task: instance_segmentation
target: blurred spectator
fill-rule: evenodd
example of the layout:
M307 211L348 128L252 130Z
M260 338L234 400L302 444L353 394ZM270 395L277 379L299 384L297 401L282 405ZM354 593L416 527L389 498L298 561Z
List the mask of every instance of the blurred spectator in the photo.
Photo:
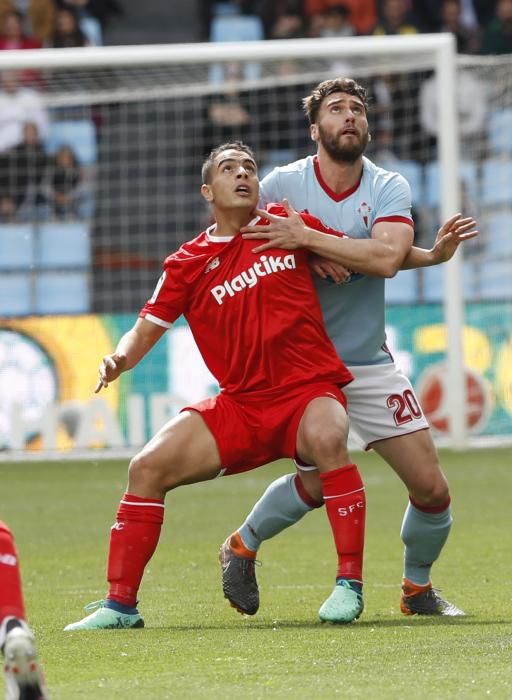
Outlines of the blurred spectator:
M418 87L422 82L424 76L419 73L397 73L395 74L382 74L375 78L371 89L374 99L370 113L371 131L373 138L371 144L371 151L379 155L374 157L380 160L396 159L411 160L422 160L423 150L422 136L419 121Z
M418 94L419 75L411 73L382 75L377 82L378 89L374 96L381 102L377 110L379 117L377 129L375 149L386 153L391 147L396 157L407 160L417 158L422 145L418 142L419 123L418 106ZM373 35L414 35L420 30L414 22L406 0L382 0L380 18L373 31Z
M358 34L367 34L371 33L377 21L377 4L376 0L304 0L304 13L308 19L316 15L323 14L328 8L339 5L346 7L349 12L349 20Z
M301 38L307 36L307 26L303 12L303 4L302 0L262 0L259 14L263 23L266 38L271 39L280 39Z
M468 69L462 69L457 72L457 102L459 131L462 157L469 152L478 157L482 156L485 145L483 141L485 132L487 103L487 86L475 73ZM436 75L424 81L420 89L419 99L420 107L420 122L423 132L429 136L432 150L431 157L435 157L435 150L439 128L439 114L438 87Z
M40 49L42 46L41 42L32 36L25 35L23 31L22 16L18 11L9 11L4 14L1 27L0 40L0 50ZM26 85L39 85L41 78L39 71L30 69L25 69L18 74L19 81Z
M41 185L47 162L47 156L43 147L36 123L26 123L23 127L23 141L18 145L0 156L0 218L5 221L10 221L17 217L22 206L28 218L33 218L36 207L44 203Z
M383 0L381 8L380 17L373 31L374 35L416 34L420 31L413 19L406 0Z
M378 162L385 162L391 160L396 160L396 156L393 150L394 144L394 130L393 107L392 91L393 89L391 76L387 75L382 75L375 79L371 86L370 91L373 96L372 108L369 117L370 132L372 136L370 147L373 159Z
M441 7L441 22L439 31L452 33L456 39L458 52L466 54L475 54L479 53L480 45L480 37L477 29L464 24L462 12L462 8L460 0L444 0Z
M56 10L55 3L51 0L29 0L28 4L27 15L30 25L32 33L41 43L45 44L49 39L54 27Z
M208 140L212 143L221 142L233 139L246 140L251 118L248 107L244 104L243 99L236 91L212 97L208 109L208 122L209 130L212 135Z
M498 0L495 9L494 17L489 22L483 34L481 52L483 54L505 54L512 53L512 0Z
M199 39L201 42L205 42L209 40L211 23L213 12L213 6L215 3L211 0L197 0L198 11L197 15L200 29Z
M3 24L3 18L6 13L17 11L24 19L23 23L27 34L32 35L42 44L46 42L53 29L55 10L55 5L53 0L0 0L0 24Z
M80 207L82 196L83 173L72 148L68 146L61 146L50 161L45 190L47 202L50 206L52 215L57 219L68 218L75 218L80 215Z
M494 15L495 8L498 0L472 0L472 2L477 18L480 28L485 28ZM468 0L464 1L468 3Z
M210 96L205 102L206 113L204 123L204 139L206 153L218 143L222 143L226 141L240 140L251 143L251 131L256 115L251 107L250 98L247 94L239 92L234 85L228 85L238 81L243 77L244 66L239 62L224 64L224 81L228 86L225 91Z
M84 33L80 27L78 16L76 12L70 9L60 8L57 12L55 20L55 28L48 44L50 47L57 48L83 47L90 45Z
M303 18L298 15L292 14L284 14L279 16L271 29L270 38L275 39L289 39L302 38L307 36L307 29Z
M316 29L311 31L311 35L317 36L325 38L331 37L345 37L354 36L356 32L355 28L350 21L350 10L344 5L336 5L326 9L324 12L311 18L311 22L314 23L316 18Z
M477 30L486 26L489 21L493 16L496 0L461 0L461 21L464 27L471 30ZM442 21L442 10L443 0L412 0L411 6L415 17L422 31L427 32L439 32Z
M34 37L25 35L23 29L23 17L18 11L8 11L3 16L0 37L0 50L25 49L32 49L41 48L42 45L40 41Z
M23 129L25 123L30 122L36 125L40 136L44 141L48 132L48 116L39 93L34 89L20 85L18 74L14 71L5 71L0 74L0 153L20 144L23 140Z
M276 67L276 85L259 91L255 102L259 105L258 113L252 116L257 122L256 129L258 134L255 146L262 155L261 161L263 169L265 164L278 165L283 165L310 153L312 149L312 142L309 134L308 121L301 107L303 98L310 88L310 84L286 84L286 76L291 75L298 75L299 67L293 60L280 60Z
M91 17L97 19L101 26L104 31L112 16L119 16L123 14L123 8L121 4L118 0L57 0L58 6L78 12L81 19Z

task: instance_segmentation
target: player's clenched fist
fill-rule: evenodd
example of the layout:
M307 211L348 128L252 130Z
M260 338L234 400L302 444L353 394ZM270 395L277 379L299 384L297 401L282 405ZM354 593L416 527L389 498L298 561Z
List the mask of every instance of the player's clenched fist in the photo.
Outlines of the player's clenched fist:
M104 357L99 368L99 373L100 377L93 393L98 393L103 388L107 388L109 383L117 379L124 369L126 362L126 355L118 353L114 353Z

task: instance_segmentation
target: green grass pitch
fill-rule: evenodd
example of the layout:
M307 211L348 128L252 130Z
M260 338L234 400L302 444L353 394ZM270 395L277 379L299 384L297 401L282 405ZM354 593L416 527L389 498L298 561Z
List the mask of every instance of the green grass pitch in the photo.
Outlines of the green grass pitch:
M434 569L434 584L469 614L464 618L404 618L397 609L403 556L398 532L406 500L405 490L393 472L373 454L355 454L367 484L368 514L365 577L365 612L359 621L343 628L320 624L316 612L334 583L335 556L324 511L312 512L300 523L263 546L260 555L263 565L257 569L263 605L254 618L239 616L222 597L217 559L218 547L273 478L290 468L283 462L242 475L180 489L167 497L166 521L158 550L147 570L139 597L147 627L143 630L64 634L64 625L83 616L82 605L103 597L108 534L126 478L126 463L104 461L0 464L1 516L14 530L21 559L28 615L36 634L53 700L269 699L366 698L389 700L512 698L512 518L512 451L503 449L458 453L442 452L442 463L451 485L455 524L442 557Z

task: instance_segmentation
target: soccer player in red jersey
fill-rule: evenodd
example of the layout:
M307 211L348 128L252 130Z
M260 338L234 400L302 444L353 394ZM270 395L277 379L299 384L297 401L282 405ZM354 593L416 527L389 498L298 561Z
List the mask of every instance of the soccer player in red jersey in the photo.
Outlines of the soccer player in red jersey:
M41 666L38 660L33 633L27 625L18 557L12 533L6 523L0 520L0 648L4 657L4 667L6 690L5 700L47 700L48 696Z
M253 212L259 197L257 166L251 150L240 142L215 148L203 165L202 196L212 205L216 223L165 260L164 271L151 299L146 303L134 327L122 337L114 353L103 358L97 392L135 365L182 313L187 320L204 359L220 386L220 394L188 407L167 423L130 463L127 492L123 495L111 535L108 562L108 595L90 615L64 629L71 630L142 627L144 622L136 607L138 590L143 573L157 546L164 515L165 493L179 486L251 469L285 456L317 466L338 557L337 586L319 611L320 619L337 623L348 623L360 616L364 605L361 592L365 513L364 485L347 451L348 424L342 387L353 379L327 337L309 269L307 251L285 252L277 248L255 255L253 242L243 240L239 230L255 218ZM328 232L319 221L304 213L307 224ZM268 210L285 214L281 207L273 205ZM297 476L297 488L307 495ZM224 594L236 605L225 585ZM249 605L243 612L254 614Z

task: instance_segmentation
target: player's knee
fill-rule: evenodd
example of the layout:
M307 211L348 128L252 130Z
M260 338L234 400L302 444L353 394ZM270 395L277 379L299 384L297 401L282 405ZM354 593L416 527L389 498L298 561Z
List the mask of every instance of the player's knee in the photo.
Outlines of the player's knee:
M154 487L160 490L163 480L163 476L151 455L143 452L140 452L132 458L129 465L128 474L128 478L129 490L145 489Z
M346 450L346 436L345 432L341 426L331 425L319 426L310 437L311 450L315 458L315 464L319 465L323 462L327 461L336 465L345 460Z
M450 497L448 482L442 473L439 477L426 484L423 488L416 493L410 493L414 503L420 506L431 507L439 507L449 503Z

